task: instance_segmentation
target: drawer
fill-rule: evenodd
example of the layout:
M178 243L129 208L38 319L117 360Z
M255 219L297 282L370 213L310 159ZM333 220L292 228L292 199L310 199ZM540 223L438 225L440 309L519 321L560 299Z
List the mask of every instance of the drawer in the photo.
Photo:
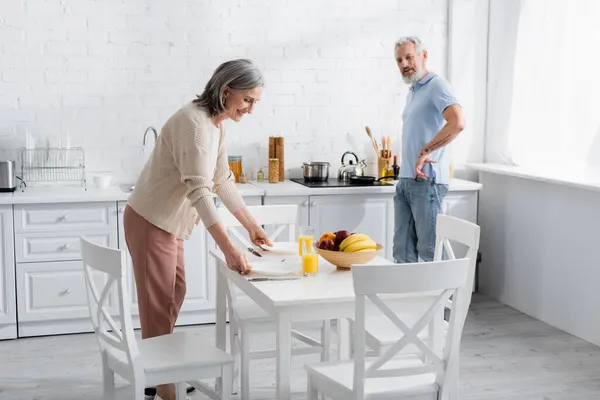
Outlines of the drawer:
M116 231L83 231L81 232L59 232L54 234L46 233L37 233L15 234L15 257L17 263L25 263L45 261L60 261L81 260L80 235L94 243L113 248L117 248L117 236Z
M46 321L90 318L89 313L86 288L82 262L77 260L69 262L60 262L17 264L16 272L17 288L17 310L19 322ZM104 274L98 273L95 277L97 288L100 292L108 277ZM113 288L109 302L112 313L115 302L116 287Z
M94 202L92 203L70 203L48 204L23 204L14 206L14 225L15 233L44 232L51 232L75 230L83 231L116 229L116 202Z

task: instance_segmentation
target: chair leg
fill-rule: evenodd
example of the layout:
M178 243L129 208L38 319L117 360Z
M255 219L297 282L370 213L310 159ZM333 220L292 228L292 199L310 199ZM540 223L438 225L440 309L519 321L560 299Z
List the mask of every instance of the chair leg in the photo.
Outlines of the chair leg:
M242 400L250 400L250 335L241 329L240 330L240 378L242 397L241 395Z
M241 371L241 400L249 400L250 398L249 380L250 360L250 350L249 335L242 330L240 330L240 335L241 343L240 347L241 357L240 367Z
M233 374L232 394L237 394L238 390L239 370L239 357L240 353L239 338L239 332L237 326L233 320L230 320L229 329L230 350L232 355L234 358Z
M187 387L186 382L178 382L176 385L176 396L177 400L186 400L187 394Z
M134 394L133 400L145 400L146 397L144 393L145 385L145 380L143 379L136 379L134 378L133 386ZM114 397L113 399L110 400L114 400Z
M307 381L307 400L319 400L319 397L317 389L312 385L312 381L310 376L309 374Z
M331 324L330 320L324 320L323 325L321 329L321 343L322 347L321 358L321 362L325 362L329 361L330 357L331 333Z
M232 399L234 379L233 373L234 371L234 364L223 365L221 374L222 380L222 387L219 393L220 400L228 400Z
M103 382L103 400L115 400L115 378L114 371L109 367L107 362L106 353L102 352L102 357ZM143 395L143 388L142 393Z

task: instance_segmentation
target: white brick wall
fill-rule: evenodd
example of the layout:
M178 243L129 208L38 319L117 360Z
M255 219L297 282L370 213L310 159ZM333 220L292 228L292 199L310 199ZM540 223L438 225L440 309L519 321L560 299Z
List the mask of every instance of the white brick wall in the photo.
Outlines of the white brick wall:
M443 75L446 63L447 0L305 0L301 1L227 0L23 0L0 2L0 146L8 157L25 145L24 132L28 129L41 145L57 145L60 137L69 134L72 145L85 147L88 171L113 170L121 182L134 180L143 163L142 135L148 125L159 128L173 112L200 92L215 67L226 59L250 57L263 69L267 82L262 101L251 116L246 116L240 124L228 122L229 154L241 154L252 176L258 167L267 165L268 136L283 135L286 139L286 163L289 168L299 166L304 159L332 161L334 173L344 150L352 149L364 156L371 149L363 127L368 124L377 136L388 135L397 140L401 129L401 113L406 92L393 58L393 42L399 35L418 34L426 41L430 56L430 68Z

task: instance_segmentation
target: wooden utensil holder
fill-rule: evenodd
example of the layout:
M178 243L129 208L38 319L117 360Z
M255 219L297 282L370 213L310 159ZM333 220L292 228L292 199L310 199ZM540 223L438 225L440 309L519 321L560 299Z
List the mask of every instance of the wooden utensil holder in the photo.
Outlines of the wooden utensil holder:
M378 159L378 164L377 177L379 178L383 177L382 173L383 169L388 167L392 165L392 157L388 157L386 158L379 156Z

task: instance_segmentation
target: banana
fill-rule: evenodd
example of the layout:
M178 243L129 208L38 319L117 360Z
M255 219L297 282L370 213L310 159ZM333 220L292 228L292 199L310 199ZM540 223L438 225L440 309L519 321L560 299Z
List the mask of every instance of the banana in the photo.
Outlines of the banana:
M369 252L377 250L375 249L370 248L367 248L363 249L355 251L356 252Z
M351 244L346 247L345 247L344 251L347 252L355 252L361 250L372 250L376 249L377 245L373 240L369 238L370 239L365 239Z
M365 234L356 233L354 234L349 236L341 242L339 247L341 251L345 251L345 248L354 243L363 240L370 240L369 236Z

